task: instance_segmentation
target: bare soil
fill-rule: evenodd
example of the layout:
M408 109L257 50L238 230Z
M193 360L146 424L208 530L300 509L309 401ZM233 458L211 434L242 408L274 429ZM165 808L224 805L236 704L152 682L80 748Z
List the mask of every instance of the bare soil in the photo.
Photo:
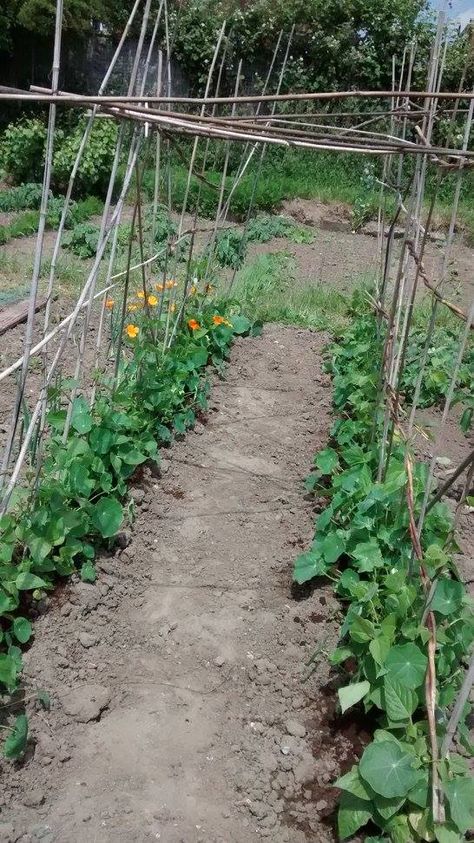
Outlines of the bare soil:
M236 341L226 379L214 383L210 413L189 436L164 453L159 477L146 470L131 490L138 514L131 533L124 531L119 538L122 547L100 557L98 583L91 585L72 580L53 595L35 623L35 639L25 658L26 695L45 688L53 700L48 713L30 698L31 744L27 759L20 766L3 760L0 840L123 843L161 839L166 843L245 843L265 837L276 843L328 843L335 839L329 819L336 793L329 783L352 763L368 736L354 723L337 722L328 666L323 655L306 683L304 665L316 649L334 646L339 623L338 606L326 583L312 595L291 593L291 571L294 556L312 540L313 503L305 499L301 483L315 451L326 443L330 424L330 381L321 369L322 334L268 325L262 337Z
M334 286L342 292L349 292L363 281L373 280L379 266L376 237L363 231L352 232L350 208L340 203L328 205L318 201L298 199L283 203L281 211L314 232L314 241L310 243L294 243L286 238L276 238L266 243L250 243L248 249L248 259L275 251L284 251L293 257L295 283L302 285L318 283ZM474 282L472 267L474 249L464 242L462 234L457 234L453 247L447 281L444 287L445 294L461 307L468 307L474 294ZM444 252L444 242L441 234L436 241L427 243L424 263L429 277L436 281L440 274ZM30 262L34 253L36 237L32 236L12 240L0 249L8 257ZM212 220L197 218L196 246L198 250L206 244L214 224ZM62 258L83 269L85 276L91 261L81 261L66 250L61 250ZM45 235L44 254L47 258L52 254L56 233L48 231ZM194 215L186 214L183 222L184 230L192 230L195 224ZM30 279L27 272L25 278L15 280L23 289ZM394 256L395 262L401 245L399 239L395 243ZM124 208L123 221L130 219L131 209ZM0 290L5 287L0 273ZM101 217L95 217L90 222L99 222ZM179 220L178 214L172 214L175 222ZM425 288L420 281L420 295ZM236 223L229 223L230 228Z
M26 707L32 723L28 755L21 765L0 760L0 843L25 843L132 843L159 839L167 843L246 843L265 837L275 843L330 843L335 840L331 817L336 795L330 783L359 756L368 737L364 723L336 716L332 680L324 653L334 645L340 623L339 608L327 583L292 593L291 574L294 557L312 541L314 502L305 499L301 483L315 452L326 444L330 426L331 384L321 368L325 336L282 326L267 326L262 337L236 341L226 379L214 383L210 413L188 437L164 452L160 473L145 469L132 490L137 518L119 537L119 545L98 560L99 579L94 586L73 579L63 585L39 608L34 641L25 656ZM297 283L325 282L346 290L376 267L376 238L318 226L313 244L295 244L285 240L251 246L250 255L283 249L294 254ZM453 416L443 440L442 455L453 461L436 471L441 480L467 453L468 444ZM461 572L472 583L472 516L465 510L460 518ZM459 301L472 294L471 250L459 243L456 247ZM2 338L1 366L21 355L24 325ZM5 430L14 395L14 383L1 385L0 441ZM36 397L42 377L35 364L28 378L28 396ZM420 413L418 421L425 428L439 422L439 412L431 410ZM34 697L39 688L51 694L51 711L44 711ZM65 373L73 372L77 349L73 341L66 356ZM54 304L53 323L69 312L68 300ZM433 449L429 439L420 436L418 454L428 459ZM305 665L318 647L322 652L308 681ZM95 320L88 341L88 370L93 363ZM442 258L442 247L429 244L433 262Z

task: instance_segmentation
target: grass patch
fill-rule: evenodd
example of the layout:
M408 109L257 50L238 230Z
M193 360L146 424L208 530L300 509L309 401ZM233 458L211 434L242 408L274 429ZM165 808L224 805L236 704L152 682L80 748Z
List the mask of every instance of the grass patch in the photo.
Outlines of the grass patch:
M243 267L237 275L233 292L246 312L251 312L259 322L277 322L320 330L336 331L348 325L352 296L344 294L334 288L317 283L296 286L293 277L294 270L291 258L284 252L258 255L255 260Z
M229 214L237 219L244 219L251 202L254 212L270 212L279 209L283 201L300 198L317 200L323 203L344 203L352 209L354 228L376 215L381 191L376 177L381 173L381 161L375 161L369 156L344 153L314 152L274 149L268 151L255 182L257 162L252 163L232 195ZM187 210L193 213L197 208L200 216L213 217L217 207L221 170L209 166L205 173L205 183L193 175L189 192ZM458 217L460 227L464 228L470 240L474 243L474 204L472 200L474 174L468 173L464 176ZM439 190L433 219L445 228L449 223L455 184L455 174L446 174ZM175 208L181 210L187 184L187 168L173 158L171 167L172 201ZM148 169L143 176L143 186L148 198L152 200L154 185L154 172ZM426 208L435 185L435 177L430 172L427 185ZM386 209L389 214L395 207L394 195L386 194ZM226 180L227 196L232 188L235 176L233 171ZM407 161L405 177L407 184L413 162ZM166 195L166 172L161 183L162 196ZM135 192L132 185L131 196Z

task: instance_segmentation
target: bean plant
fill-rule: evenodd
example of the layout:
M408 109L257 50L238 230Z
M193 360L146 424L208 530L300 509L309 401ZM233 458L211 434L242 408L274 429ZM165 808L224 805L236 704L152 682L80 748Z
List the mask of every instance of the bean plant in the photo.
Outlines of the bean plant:
M407 479L405 458L408 445L396 438L386 476L377 483L378 450L374 444L382 421L377 414L377 385L383 338L372 315L360 315L341 339L331 347L329 368L333 376L334 406L339 416L332 430L332 446L319 452L306 486L327 501L316 521L316 533L310 549L295 560L294 580L301 585L318 576L329 578L346 611L338 645L329 660L342 677L339 697L342 713L360 703L376 724L373 741L365 749L359 762L335 783L341 790L338 819L339 837L346 840L371 821L382 833L371 841L401 843L425 840L457 843L473 824L474 785L463 753L472 751L466 721L470 707L466 705L459 724L457 750L439 761L438 768L446 814L444 824L433 820L431 796L432 759L425 705L425 677L427 670L427 644L430 634L423 620L429 607L436 619L437 738L441 741L446 731L448 714L462 683L464 668L474 637L474 617L472 606L452 559L458 548L453 533L453 520L446 504L438 501L427 513L421 537L424 565L434 588L428 606L420 581L409 532L409 516L405 498ZM414 509L418 513L426 485L427 466L414 459Z

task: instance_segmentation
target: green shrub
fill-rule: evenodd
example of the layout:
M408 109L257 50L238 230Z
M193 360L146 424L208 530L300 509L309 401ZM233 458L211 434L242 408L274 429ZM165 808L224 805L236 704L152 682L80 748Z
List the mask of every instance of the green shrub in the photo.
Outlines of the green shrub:
M96 253L99 240L100 227L96 225L85 222L75 225L71 232L66 234L63 239L63 246L73 252L74 254L83 259L91 257Z
M70 202L65 222L65 228L70 229L79 224L84 222L94 215L101 213L104 207L103 202L95 197L88 197L77 202L74 201ZM50 198L48 205L47 220L47 226L56 230L59 226L64 206L64 197L60 196Z
M75 182L76 191L81 194L95 192L102 193L106 189L114 156L117 134L117 127L113 122L103 120L94 124L81 159ZM56 149L53 160L53 179L57 188L64 190L68 183L85 128L85 120L81 119L72 133L65 138Z
M39 212L34 210L27 210L17 215L10 223L7 227L9 235L9 239L14 238L33 235L37 233L39 221Z
M103 203L95 197L88 197L87 199L70 203L65 224L66 229L74 228L73 237L65 235L64 244L81 257L89 257L96 253L99 227L93 225L89 225L83 222L93 215L100 213L103 208ZM38 228L40 215L38 210L27 210L15 215L8 225L0 225L0 246L12 239L36 234ZM48 203L46 227L50 229L58 229L64 206L64 196L55 197L51 196ZM122 230L122 236L120 242L125 238ZM97 238L93 233L97 232Z
M9 176L17 183L37 181L41 178L44 162L44 154L46 138L46 128L43 122L36 118L28 118L9 125L5 131L1 141L0 150L0 164Z
M153 208L148 209L145 216L145 229L150 232L155 228L154 243L158 246L166 241L177 232L177 227L170 217L167 210L164 206L158 206L155 221L153 221Z
M266 242L274 238L281 237L286 237L292 241L301 243L306 242L312 242L313 238L313 234L306 229L298 225L291 219L280 216L269 215L271 216L260 215L251 219L248 224L247 229L247 238L249 241Z
M101 214L104 207L103 201L95 196L89 196L84 199L71 204L69 215L71 219L71 225L74 226L88 219L92 216Z
M29 209L39 209L41 201L42 191L42 185L39 183L27 183L12 187L7 190L0 192L0 211L7 212Z
M246 250L246 245L242 233L233 229L228 229L219 233L216 238L214 252L220 266L235 269L239 269L244 262Z
M74 226L72 231L66 233L63 239L62 245L71 251L80 258L84 259L92 257L96 254L99 242L100 226L86 222L82 222ZM124 224L119 226L118 243L118 250L122 249L127 245L130 232L130 225ZM110 250L111 238L107 245L106 250Z

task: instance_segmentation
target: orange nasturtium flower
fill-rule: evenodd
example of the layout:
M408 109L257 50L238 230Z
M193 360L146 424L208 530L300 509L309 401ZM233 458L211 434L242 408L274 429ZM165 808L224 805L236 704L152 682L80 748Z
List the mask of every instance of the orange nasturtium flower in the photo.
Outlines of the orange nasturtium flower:
M145 294L143 290L141 290L137 292L137 297L141 299L143 299L145 298Z
M126 327L126 332L129 338L134 340L137 336L139 332L139 327L133 324L128 324Z
M189 319L187 323L189 328L193 331L197 330L201 327L199 322L197 320L193 319Z
M165 283L165 289L170 289L174 288L178 286L177 282L172 280L170 280Z
M110 310L113 309L114 305L114 300L111 298L107 298L105 302L105 307Z
M222 316L217 314L212 317L212 319L213 323L218 326L223 324L229 327L232 327L231 323Z
M149 295L147 300L149 305L153 307L157 305L158 303L158 299L155 295L151 294L152 295Z
M162 292L164 289L164 288L163 284L156 284L155 287L158 292Z

